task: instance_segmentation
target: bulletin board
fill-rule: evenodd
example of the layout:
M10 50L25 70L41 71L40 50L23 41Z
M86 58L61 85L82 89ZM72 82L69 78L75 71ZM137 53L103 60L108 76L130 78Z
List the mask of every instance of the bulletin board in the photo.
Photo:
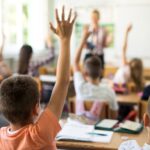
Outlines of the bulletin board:
M112 41L108 47L111 48L115 47L114 46L114 39L115 25L111 23L104 23L100 25L105 28L108 34L108 35L112 37ZM86 24L79 23L77 22L75 26L75 33L76 41L77 43L75 44L81 43L80 42L81 38L83 29L85 25Z

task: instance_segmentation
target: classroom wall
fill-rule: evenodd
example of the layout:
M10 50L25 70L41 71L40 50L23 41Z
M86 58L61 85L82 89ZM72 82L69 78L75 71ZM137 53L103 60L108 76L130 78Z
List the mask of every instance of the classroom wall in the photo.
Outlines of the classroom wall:
M2 28L1 20L2 22L2 12L0 11L0 32ZM0 0L0 10L2 9L2 1ZM0 45L1 43L1 35L0 37Z
M129 36L128 57L130 59L134 57L139 57L143 60L144 64L146 67L150 67L150 44L149 39L150 31L149 26L150 28L150 1L148 0L131 0L133 1L127 0L94 0L90 1L90 0L82 1L78 1L78 3L74 0L57 0L57 6L61 4L64 4L73 8L78 11L78 10L85 9L87 13L87 15L84 14L81 19L82 11L80 15L79 13L78 20L83 20L86 24L88 22L89 14L88 10L92 10L94 8L100 9L102 14L102 23L104 23L109 22L114 24L115 26L115 33L114 37L115 43L113 48L106 49L106 61L107 63L116 65L120 64L121 60L121 51L123 40L124 33L125 29L129 22L133 24L133 30ZM74 53L77 45L73 45L72 50L72 61L73 59ZM75 40L74 36L73 39Z
M77 11L80 9L86 10L86 15L79 14L78 19L86 23L89 19L90 12L93 8L97 8L101 10L102 14L102 23L110 22L115 25L115 43L113 48L106 49L106 61L107 63L116 65L120 64L120 60L122 44L124 32L126 25L130 22L132 22L134 27L132 32L129 38L128 57L131 58L136 56L142 58L146 67L150 67L150 44L149 39L150 31L149 26L150 28L150 0L104 0L86 0L86 4L83 0L79 1L75 0L39 0L38 2L35 0L33 0L28 3L30 4L29 11L30 18L29 22L30 34L30 43L33 47L36 52L43 50L44 44L44 39L46 35L49 31L49 27L48 25L50 20L53 20L54 12L54 8L55 6L60 8L62 4L64 4L75 9ZM75 34L72 36L71 55L72 60L73 62L75 50L77 46L75 42L76 40ZM5 56L8 57L8 53L5 53ZM13 49L11 52L14 53ZM1 6L1 0L0 1ZM1 19L1 14L0 17Z
M149 39L150 31L150 19L147 18L150 18L150 0L149 3L145 3L138 4L140 3L128 4L119 4L116 6L115 13L115 24L116 28L115 41L115 47L116 55L117 59L119 57L121 53L120 48L121 50L122 45L124 30L129 21L130 22L133 24L133 31L132 29L130 36L129 34L129 39L128 54L129 58L136 57L141 57L144 62L145 66L150 67L150 37Z
M49 32L49 22L53 17L54 3L53 5L54 1L52 0L38 0L38 3L37 0L31 0L29 4L29 35L30 39L29 40L31 45L33 45L33 47L36 51L37 50L43 49L45 43L44 42L44 41L46 37Z

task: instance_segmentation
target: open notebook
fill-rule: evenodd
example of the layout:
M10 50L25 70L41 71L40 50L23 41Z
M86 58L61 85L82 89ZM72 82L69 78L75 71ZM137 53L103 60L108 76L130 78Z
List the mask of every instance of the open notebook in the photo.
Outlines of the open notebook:
M69 140L73 141L77 141L92 142L97 142L108 143L110 142L112 138L113 132L109 131L95 130L93 125L86 125L73 122L67 122L59 133L56 138L56 140L65 140L69 141Z

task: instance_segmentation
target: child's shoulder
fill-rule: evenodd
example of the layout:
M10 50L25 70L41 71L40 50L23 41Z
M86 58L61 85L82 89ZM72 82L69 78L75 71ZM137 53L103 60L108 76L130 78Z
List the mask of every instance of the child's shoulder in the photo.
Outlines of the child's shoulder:
M103 81L102 80L99 84L100 89L101 88L104 88L110 90L112 90L112 88L110 84Z
M8 126L4 126L6 127L1 127L0 130L0 135L3 135L7 133Z

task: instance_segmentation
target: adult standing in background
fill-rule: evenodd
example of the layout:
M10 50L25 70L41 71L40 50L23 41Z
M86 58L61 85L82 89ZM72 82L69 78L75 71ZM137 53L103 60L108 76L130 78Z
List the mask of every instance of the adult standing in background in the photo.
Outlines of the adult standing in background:
M100 25L100 21L101 17L100 12L97 10L93 10L91 14L91 24L88 29L88 31L86 26L85 31L86 29L88 33L89 31L89 38L88 38L86 46L88 50L87 51L87 55L86 53L85 59L86 59L92 55L97 55L101 61L103 70L104 70L105 63L104 50L105 47L108 47L112 40L105 29Z

